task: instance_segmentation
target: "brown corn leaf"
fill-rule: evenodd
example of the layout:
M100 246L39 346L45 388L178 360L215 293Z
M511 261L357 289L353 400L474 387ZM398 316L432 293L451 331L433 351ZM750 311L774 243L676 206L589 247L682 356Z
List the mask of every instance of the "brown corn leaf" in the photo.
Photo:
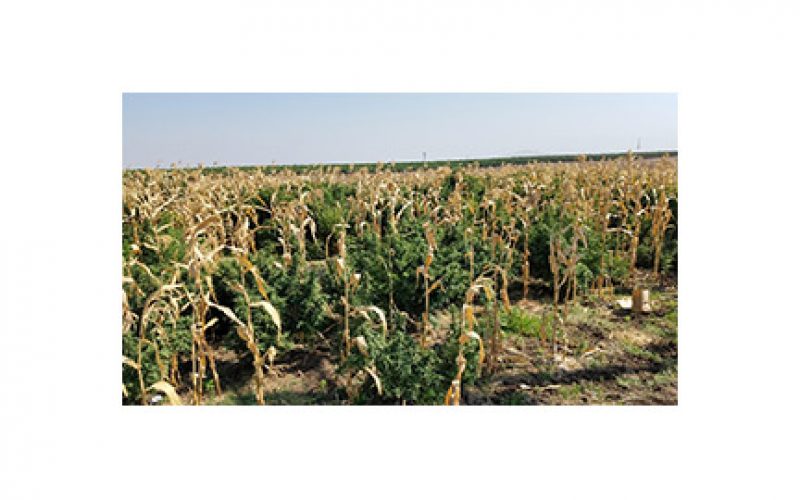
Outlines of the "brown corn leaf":
M473 306L469 304L464 304L463 309L464 318L465 324L467 329L471 330L473 328L475 320Z
M368 307L368 309L378 315L380 319L385 337L388 333L388 327L387 322L384 311L378 307L373 305Z
M353 339L354 344L356 345L358 349L363 355L368 357L369 355L367 344L365 338L362 336L357 336L357 337Z
M182 402L180 398L177 394L173 386L164 380L157 382L150 386L149 390L157 390L163 392L167 397L171 405L182 405Z
M267 353L267 358L270 365L272 365L277 354L277 349L273 346L271 345L267 350L266 355Z
M461 335L478 341L479 345L479 358L478 363L482 365L485 358L484 346L480 336L477 332L473 331L468 331L465 335ZM460 342L465 344L466 341Z
M133 368L138 371L139 369L140 371L140 365L132 360L128 358L125 356L123 356L123 364L125 364Z
M280 333L282 330L281 319L278 311L271 302L265 301L260 301L252 304L251 303L251 307L261 307L265 310L272 320Z
M383 394L382 385L381 381L377 374L377 372L374 366L370 367L365 367L364 369L372 378L375 383L379 396Z
M240 320L230 308L212 302L208 302L208 305L217 309L220 311L242 328L246 328L245 324Z

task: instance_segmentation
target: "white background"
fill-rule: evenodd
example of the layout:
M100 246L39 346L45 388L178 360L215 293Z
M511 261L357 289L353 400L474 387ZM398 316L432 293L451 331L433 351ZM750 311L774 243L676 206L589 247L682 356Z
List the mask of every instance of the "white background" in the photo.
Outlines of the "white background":
M792 2L491 1L192 2L8 2L1 7L0 190L0 497L7 498L405 498L517 498L797 498L797 384L797 193L798 147L797 9ZM680 264L680 386L678 407L284 408L123 408L120 404L120 306L121 93L147 91L554 91L679 92Z

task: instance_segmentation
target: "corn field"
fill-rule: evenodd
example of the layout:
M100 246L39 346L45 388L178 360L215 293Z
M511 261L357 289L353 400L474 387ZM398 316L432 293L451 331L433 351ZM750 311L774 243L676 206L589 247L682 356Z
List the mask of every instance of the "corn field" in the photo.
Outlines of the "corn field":
M136 170L123 173L122 352L122 395L124 404L217 404L233 391L250 404L272 404L277 399L275 386L299 358L323 360L327 373L314 390L337 404L465 404L466 392L501 378L524 361L525 370L546 389L575 363L593 359L602 349L574 333L588 330L589 319L571 329L568 325L589 308L604 308L619 295L643 288L660 290L677 277L677 158L642 159L629 155L611 160L540 163L486 167L475 165L402 171L380 164L373 170L333 166L304 169L255 168ZM513 334L525 340L523 350Z

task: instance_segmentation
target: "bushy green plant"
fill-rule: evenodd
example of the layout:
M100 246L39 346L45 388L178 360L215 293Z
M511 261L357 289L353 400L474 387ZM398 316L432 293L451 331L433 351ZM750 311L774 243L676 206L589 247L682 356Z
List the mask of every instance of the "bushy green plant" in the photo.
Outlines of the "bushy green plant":
M354 403L363 404L390 403L435 404L443 395L442 388L446 386L447 380L438 370L441 363L434 350L422 348L412 336L402 331L393 331L386 337L378 330L361 321L353 330L353 334L365 337L368 348L368 356L355 349L340 370L352 373L373 365L382 385L382 394L378 394L377 387L374 381L367 377Z
M538 337L543 334L543 340L552 339L552 334L553 328L552 319L544 314L536 314L528 312L519 307L514 306L508 312L504 311L500 313L500 319L502 330L507 334L534 337Z
M450 321L450 333L445 341L430 348L423 348L416 339L404 330L390 331L386 339L379 330L364 321L359 321L353 332L366 338L369 353L367 357L355 349L341 369L346 372L353 372L366 367L373 363L382 383L383 395L378 395L374 381L367 377L355 403L382 403L441 404L448 387L458 370L456 360L460 348L468 363L461 380L463 385L475 384L479 375L478 361L479 357L479 348L477 342L471 342L462 346L459 344L460 328L457 321ZM457 312L455 308L451 312L456 318Z
M503 332L514 335L531 336L539 335L538 334L541 323L541 317L527 312L520 307L514 306L508 312L502 311L500 315L500 321Z
M449 333L445 341L434 348L439 360L439 371L446 379L445 391L450 382L454 379L458 371L456 359L461 348L467 362L465 370L462 376L462 386L473 384L477 381L482 369L479 365L479 345L474 340L462 345L459 340L463 331L460 319L460 310L454 306L450 308L450 318ZM475 325L475 329L483 338L487 338L490 327L487 319L481 320Z
M267 283L269 289L270 300L279 312L284 330L283 341L295 340L314 343L317 339L316 333L325 329L331 321L325 314L325 305L331 301L330 297L323 292L320 275L320 270L302 266L295 258L288 266L278 261L276 256L259 253L255 263ZM275 326L264 310L257 310L254 314L254 321L259 327L256 331L270 332L263 337L265 349L276 332Z

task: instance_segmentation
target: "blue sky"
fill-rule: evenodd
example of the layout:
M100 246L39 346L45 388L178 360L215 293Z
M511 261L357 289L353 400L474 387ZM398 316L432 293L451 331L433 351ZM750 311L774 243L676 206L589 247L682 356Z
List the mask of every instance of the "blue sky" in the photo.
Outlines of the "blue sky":
M200 162L232 165L360 162L420 160L425 152L429 160L558 153L635 151L639 142L642 150L677 149L677 94L410 94L123 94L123 167L167 166L174 161L190 166Z

